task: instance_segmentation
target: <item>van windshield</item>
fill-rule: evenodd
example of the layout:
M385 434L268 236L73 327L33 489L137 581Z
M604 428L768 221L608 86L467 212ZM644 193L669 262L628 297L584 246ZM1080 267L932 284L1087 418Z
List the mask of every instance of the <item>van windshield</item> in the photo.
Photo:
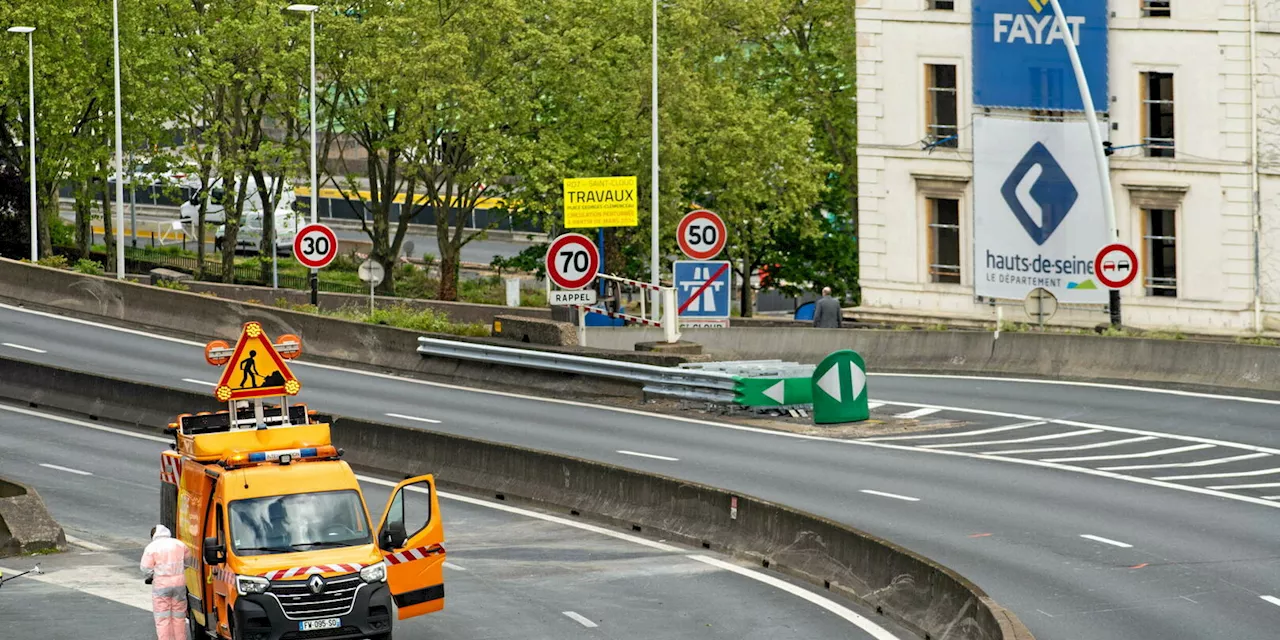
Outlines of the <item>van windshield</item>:
M367 515L357 493L353 490L284 495L233 501L229 505L229 533L235 555L246 556L296 552L370 544L372 540Z

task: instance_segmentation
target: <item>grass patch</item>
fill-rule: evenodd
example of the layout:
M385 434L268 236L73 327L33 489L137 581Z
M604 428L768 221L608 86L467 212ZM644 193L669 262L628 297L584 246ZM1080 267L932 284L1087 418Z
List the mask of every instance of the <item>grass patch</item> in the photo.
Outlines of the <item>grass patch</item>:
M340 309L334 312L326 312L322 314L360 322L397 327L429 333L441 333L462 336L482 337L490 335L489 329L486 325L457 323L450 321L445 314L427 309L418 309L406 304L400 304L389 307L377 308L371 313L366 309L353 306Z

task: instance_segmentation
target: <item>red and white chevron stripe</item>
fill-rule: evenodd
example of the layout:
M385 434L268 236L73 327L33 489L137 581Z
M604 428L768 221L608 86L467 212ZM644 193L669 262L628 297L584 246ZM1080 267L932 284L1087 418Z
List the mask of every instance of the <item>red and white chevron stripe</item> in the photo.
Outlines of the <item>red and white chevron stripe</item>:
M386 560L389 565L395 565L410 561L423 559L438 553L444 553L444 548L439 545L433 545L428 547L419 547L392 554L386 556Z
M353 573L359 571L367 565L357 564L331 564L326 565L295 567L289 569L272 571L261 575L263 577L272 580L278 580L324 573Z
M160 475L162 482L175 485L179 484L182 463L181 458L176 455L171 455L167 453L162 453L161 460L161 471Z
M214 581L223 582L230 584L234 583L234 573L228 569L220 566L212 568L211 576Z

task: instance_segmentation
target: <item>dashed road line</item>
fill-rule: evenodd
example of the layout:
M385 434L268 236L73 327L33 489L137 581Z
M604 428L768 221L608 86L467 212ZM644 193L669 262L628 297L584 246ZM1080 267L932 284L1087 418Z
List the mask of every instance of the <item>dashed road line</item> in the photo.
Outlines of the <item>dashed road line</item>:
M968 437L1043 425L1046 421L1034 421L998 427L954 433L947 433L903 436L893 436L864 438L860 441L870 442L927 439Z
M1090 534L1081 534L1080 537L1086 539L1109 545L1110 545L1122 548L1132 548L1133 545L1107 538Z
M40 463L39 466L51 469L65 472L79 475L90 476L94 475L93 473L58 465L44 463Z
M384 413L388 417L425 423L432 424L441 424L442 422L438 420L393 413Z
M65 539L70 544L94 551L107 551L111 549L103 545L85 540L69 534L65 534Z
M624 450L617 450L616 453L633 456L666 461L679 461L678 458L653 454Z
M564 611L562 614L588 628L595 628L599 626L596 623L585 617L573 611Z
M896 415L895 417L902 419L914 419L924 417L940 411L942 409L926 407Z
M204 386L216 387L218 385L216 383L198 380L190 378L182 378L182 382L187 382L193 384Z
M1108 467L1102 467L1103 470L1146 470L1153 469L1203 467L1266 457L1270 455L1265 453L1253 453L1241 455L1182 463L1170 463Z
M443 562L443 566L451 570L460 571L466 571L466 569L460 566L450 562L447 561Z
M1259 596L1261 599L1274 605L1280 606L1280 598L1273 596L1268 595Z
M11 348L41 354L47 353L47 350L35 348L13 343L5 342L4 343L0 343L0 345Z
M917 502L921 499L913 497L898 494L864 489L859 492L866 494L913 502Z
M1163 456L1212 448L1216 445L1204 444L1198 444L1160 450L1126 454L1115 454L1111 455L1055 458L1045 459L1044 462L1079 462L1113 460L1145 458Z
M939 449L993 445L1012 444L1067 438L1100 433L1099 429L1085 429L1077 431L1044 435L1018 439L960 443L954 443L930 445L923 445L919 448L930 449ZM997 452L990 455L998 455Z
M1157 480L1184 480L1207 479L1222 478L1247 477L1269 475L1280 473L1280 468L1272 468L1268 469L1239 472L1186 475L1156 477Z
M1034 454L1069 451L1089 450L1155 440L1155 437L1146 436L1134 438L1124 439L1086 445L1039 448L996 452L1001 455L1018 454Z

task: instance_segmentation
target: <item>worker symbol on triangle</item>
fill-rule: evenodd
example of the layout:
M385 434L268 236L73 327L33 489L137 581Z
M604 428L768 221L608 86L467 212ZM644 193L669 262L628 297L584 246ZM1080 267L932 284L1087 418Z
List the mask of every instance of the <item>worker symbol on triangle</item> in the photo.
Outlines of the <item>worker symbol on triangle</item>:
M248 399L297 394L300 389L300 384L293 375L258 323L252 322L246 324L215 390L215 396L221 401Z
M828 355L816 368L812 378L814 421L818 424L834 424L863 421L870 418L865 364L861 356L852 350L841 350Z

